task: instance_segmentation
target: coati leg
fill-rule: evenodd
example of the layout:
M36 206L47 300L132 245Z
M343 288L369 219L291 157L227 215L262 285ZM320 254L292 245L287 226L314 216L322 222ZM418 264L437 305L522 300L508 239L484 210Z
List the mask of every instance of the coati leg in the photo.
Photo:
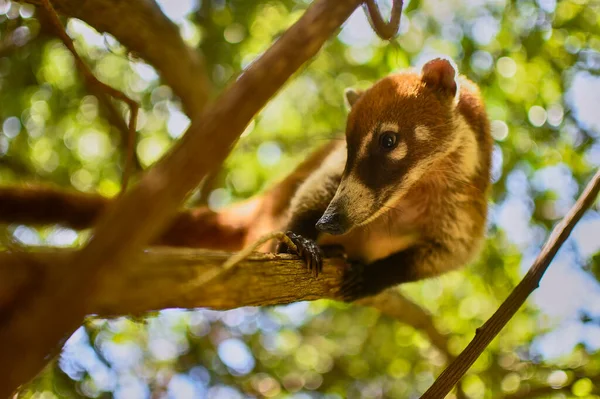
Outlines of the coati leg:
M315 226L325 210L328 202L320 209L312 209L299 213L295 213L293 217L288 224L286 234L297 247L297 251L291 251L287 244L280 242L276 249L276 253L293 253L303 258L308 268L316 278L322 270L322 263L323 253L321 248L317 245L316 240L318 232ZM314 198L305 198L306 202Z
M323 250L315 243L319 232L316 227L316 223L322 216L335 194L339 185L345 163L346 147L344 142L339 142L336 149L325 159L321 167L307 178L299 188L291 203L290 210L291 217L286 226L287 235L296 245L298 249L296 254L304 259L309 269L316 277L322 269ZM276 253L289 253L291 249L284 243L279 243L276 249Z
M462 263L460 253L468 254L467 248L460 248L456 251L451 250L445 243L430 241L418 244L367 265L357 262L350 262L351 266L346 273L342 285L342 295L345 301L353 301L365 297L374 295L389 287L395 286L404 283L417 281L436 276L459 267Z

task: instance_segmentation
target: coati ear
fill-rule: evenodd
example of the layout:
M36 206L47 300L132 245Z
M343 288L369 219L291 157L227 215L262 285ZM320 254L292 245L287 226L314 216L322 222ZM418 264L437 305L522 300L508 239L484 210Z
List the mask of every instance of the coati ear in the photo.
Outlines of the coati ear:
M436 58L426 63L422 69L422 79L425 84L453 98L455 97L457 92L456 71L455 69L448 59Z
M350 108L354 105L357 100L362 96L363 92L362 90L347 88L344 93L345 95L346 101Z

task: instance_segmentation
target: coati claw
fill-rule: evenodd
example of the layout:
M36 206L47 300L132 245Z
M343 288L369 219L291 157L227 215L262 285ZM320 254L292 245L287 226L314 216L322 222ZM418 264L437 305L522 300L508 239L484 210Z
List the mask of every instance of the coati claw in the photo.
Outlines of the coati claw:
M291 251L285 243L279 243L277 250L278 253L293 253L304 259L308 269L309 269L316 278L322 270L322 265L323 253L320 247L316 243L315 241L311 240L290 231L286 231L286 236L298 247L296 252Z

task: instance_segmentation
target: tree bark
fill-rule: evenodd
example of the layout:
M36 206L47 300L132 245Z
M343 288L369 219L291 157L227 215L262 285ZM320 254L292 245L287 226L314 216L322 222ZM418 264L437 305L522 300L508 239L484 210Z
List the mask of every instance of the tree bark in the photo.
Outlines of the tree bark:
M108 317L136 314L168 308L191 308L204 307L220 310L225 310L245 306L263 306L326 298L341 299L339 292L340 283L346 264L342 258L325 259L323 273L317 278L312 277L302 260L292 255L255 253L206 283L206 276L218 273L223 264L234 253L219 251L161 247L154 247L147 250L126 268L104 280L87 302L85 313ZM29 252L0 252L0 315L7 312L16 292L25 287L26 292L20 294L36 296L35 285L59 284L70 271L71 263L77 250L65 249L39 248ZM37 280L36 284L30 282Z

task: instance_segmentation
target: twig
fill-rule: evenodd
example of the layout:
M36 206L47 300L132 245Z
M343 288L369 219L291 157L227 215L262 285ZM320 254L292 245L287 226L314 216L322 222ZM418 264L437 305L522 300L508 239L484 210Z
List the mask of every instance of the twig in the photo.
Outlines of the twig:
M477 330L474 338L463 351L438 378L434 383L423 395L421 399L435 399L445 397L485 349L512 317L533 291L537 288L542 277L556 254L586 210L594 203L600 189L600 170L598 170L573 207L561 222L556 226L527 274L495 313L484 325Z
M393 0L390 20L387 24L383 19L376 3L376 0L366 0L363 4L364 11L367 16L372 28L382 40L390 40L398 34L401 16L403 5L403 0Z
M174 94L181 100L185 113L193 120L199 117L208 101L212 86L207 74L206 67L199 53L193 48L187 45L181 36L179 27L165 15L155 1L139 0L120 1L116 0L51 0L54 7L59 13L82 20L101 33L107 33L115 37L130 53L142 58L156 69L165 83L172 89ZM41 5L41 0L18 0L26 3Z
M126 144L126 153L123 173L122 178L122 193L126 191L128 183L133 167L133 157L135 149L134 142L135 141L137 117L139 109L138 103L131 99L122 92L98 80L87 65L78 54L75 48L72 40L67 34L54 8L49 0L41 0L41 4L49 16L51 22L54 26L57 34L61 40L72 54L80 70L89 84L95 86L112 97L120 100L126 103L130 109L130 114L128 128L129 129Z
M129 158L130 171L123 170L123 177L128 176L132 176L135 172L143 169L135 150L129 152L128 150L135 146L135 142L132 143L130 137L129 127L127 122L118 108L116 107L114 102L110 101L109 97L101 88L94 86L90 86L91 91L98 99L101 106L100 110L111 125L112 125L119 131L121 140L124 145L126 150L123 156L123 162L126 166ZM132 159L127 157L133 157Z
M226 270L233 267L238 264L243 260L247 258L258 248L268 241L273 239L277 239L283 242L290 248L294 251L297 251L297 247L289 237L282 232L272 232L261 237L253 243L237 253L231 257L223 264L222 269Z
M197 290L220 275L221 275L252 255L255 250L267 242L273 239L277 239L284 242L289 247L296 252L297 247L289 237L282 232L272 232L261 237L247 247L233 255L223 263L221 267L213 269L193 280L182 291L183 295L192 290Z

